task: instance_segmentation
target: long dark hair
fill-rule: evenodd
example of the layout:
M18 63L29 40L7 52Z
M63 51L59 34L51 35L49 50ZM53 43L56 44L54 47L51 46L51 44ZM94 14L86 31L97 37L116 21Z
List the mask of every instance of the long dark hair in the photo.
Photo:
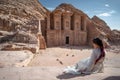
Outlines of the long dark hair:
M95 38L94 40L93 38L93 43L99 46L101 51L101 55L99 57L96 61L95 64L103 57L105 57L105 53L103 43L101 39L97 38Z

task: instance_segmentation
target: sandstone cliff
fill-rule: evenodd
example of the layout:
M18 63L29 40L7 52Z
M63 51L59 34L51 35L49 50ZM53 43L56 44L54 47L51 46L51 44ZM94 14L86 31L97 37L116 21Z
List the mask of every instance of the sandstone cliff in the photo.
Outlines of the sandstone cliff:
M46 16L46 14L47 10L37 1L39 0L0 0L0 30L5 31L11 32L20 31L28 32L33 33L37 33L38 31L38 20L44 19Z
M120 43L120 30L112 30L112 38L111 36L112 40L111 40L113 44L115 44L119 45Z
M23 26L26 27L34 26L32 25L36 23L33 22L33 20L44 19L44 18L46 15L47 10L37 1L39 0L0 0L0 27L2 30L11 31L15 31L17 27L18 28L23 28Z
M105 21L96 16L93 16L92 20L97 24L104 28L111 30L110 29L110 28Z
M77 13L82 15L86 15L87 16L84 12L74 7L73 5L65 3L60 4L58 7L57 6L55 10L60 10L64 12L65 11L66 12Z
M92 22L93 20L95 24L96 24L99 31L102 35L105 35L105 36L108 40L110 43L118 43L119 45L120 41L119 43L120 37L120 31L116 30L111 30L110 28L105 21L104 21L98 17L96 16L95 15L92 19ZM104 33L105 34L103 34L103 33Z
M105 46L108 46L109 44L108 42L111 40L111 38L112 37L111 34L112 34L112 32L110 28L105 21L96 16L93 16L93 18L92 19L90 19L87 21L88 33L90 34L88 35L88 41L90 42L89 44L93 43L91 41L93 38L98 37L101 38L103 40ZM90 41L89 41L90 40Z
M0 0L0 42L4 42L9 41L25 43L36 43L37 41L37 33L39 28L38 27L39 21L37 20L44 20L46 16L46 14L48 10L40 4L38 0ZM12 39L9 39L10 38Z

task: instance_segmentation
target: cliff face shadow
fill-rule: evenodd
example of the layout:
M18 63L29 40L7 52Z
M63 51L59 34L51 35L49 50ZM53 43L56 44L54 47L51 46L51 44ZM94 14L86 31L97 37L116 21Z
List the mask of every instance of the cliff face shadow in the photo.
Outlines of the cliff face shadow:
M67 73L65 73L57 76L56 77L56 78L61 79L69 79L82 76L82 77L86 76L91 74L89 74L85 75L87 74L77 74L75 75Z
M59 80L64 79L69 79L77 77L84 77L88 75L91 75L89 74L80 74L76 75L65 73L67 74L62 74L57 76L56 78L61 79ZM120 80L120 76L110 76L104 79L101 80Z
M120 80L120 76L110 76L104 79L102 80Z

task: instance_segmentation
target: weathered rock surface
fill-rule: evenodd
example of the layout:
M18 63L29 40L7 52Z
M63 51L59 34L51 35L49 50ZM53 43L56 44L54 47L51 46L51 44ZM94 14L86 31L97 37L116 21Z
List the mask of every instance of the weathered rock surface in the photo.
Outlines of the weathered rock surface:
M85 15L85 13L82 11L74 7L73 5L65 3L60 4L58 7L57 6L55 10L59 9L60 10L64 12L68 12L77 13L83 15ZM87 16L88 15L86 15L86 16Z
M87 36L90 36L91 39L95 37L98 37L102 39L105 47L108 47L109 45L109 43L108 43L111 39L112 35L111 37L112 31L105 21L104 21L98 17L96 16L95 16L90 20L88 22L88 32L90 32L90 35ZM94 28L91 28L92 27ZM88 37L88 39L89 39L89 38Z
M111 40L113 44L115 44L120 45L120 31L118 30L112 30L112 40Z
M120 31L118 30L111 30L109 26L108 26L106 22L96 16L95 15L92 19L97 25L98 30L102 33L101 34L105 36L108 40L109 41L114 44L114 43L117 44L115 43L120 44Z
M39 20L43 20L46 16L46 14L48 10L41 5L38 0L0 0L0 43L8 42L9 41L21 43L25 43L36 44L37 42L37 34L38 30Z
M39 26L34 23L37 22L33 20L45 19L44 18L46 15L47 10L37 1L39 0L11 0L13 1L9 0L0 0L0 27L2 30L11 31L16 31L17 29L24 30L25 30L25 26L26 27L30 28L37 27ZM29 30L28 28L27 31Z

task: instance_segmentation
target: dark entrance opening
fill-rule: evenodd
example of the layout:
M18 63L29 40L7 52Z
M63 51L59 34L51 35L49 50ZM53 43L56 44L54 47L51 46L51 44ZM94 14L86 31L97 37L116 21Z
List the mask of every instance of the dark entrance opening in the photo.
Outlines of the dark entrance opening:
M69 44L69 37L67 35L66 40L66 44Z

